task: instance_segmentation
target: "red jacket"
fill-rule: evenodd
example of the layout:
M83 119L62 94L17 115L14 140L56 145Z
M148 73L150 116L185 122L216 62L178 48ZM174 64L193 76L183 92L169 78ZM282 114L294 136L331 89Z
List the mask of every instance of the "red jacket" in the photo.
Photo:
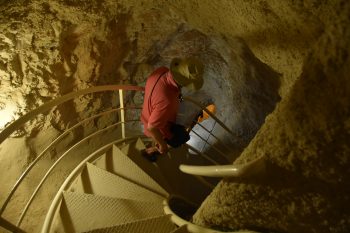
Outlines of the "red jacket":
M153 72L148 78L145 87L145 91L143 107L141 115L141 120L144 126L144 132L146 136L150 136L149 132L146 128L153 127L159 129L165 139L169 139L173 136L170 131L170 127L171 123L175 123L180 101L179 98L180 93L180 89L175 82L171 73L168 68L164 67L160 67Z

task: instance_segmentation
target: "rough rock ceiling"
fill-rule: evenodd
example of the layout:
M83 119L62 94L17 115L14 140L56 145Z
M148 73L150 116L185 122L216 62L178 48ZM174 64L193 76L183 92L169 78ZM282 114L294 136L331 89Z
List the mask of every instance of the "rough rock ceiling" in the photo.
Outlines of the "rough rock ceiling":
M272 111L278 98L277 91L282 98L281 103L237 162L249 160L258 155L267 156L271 170L263 180L254 180L249 184L226 180L221 183L196 216L195 222L205 225L233 229L249 227L260 230L270 229L285 232L348 232L350 223L348 212L341 208L342 203L349 208L348 190L343 188L344 182L349 179L349 83L344 76L348 73L349 36L347 26L349 19L348 3L344 1L269 1L259 0L240 1L218 0L187 1L183 0L165 1L108 0L98 1L58 0L54 1L34 0L19 0L15 1L0 1L0 100L1 128L9 121L62 94L94 85L123 83L142 84L155 66L166 65L173 56L194 54L206 59L209 68L206 75L207 82L213 90L212 95L224 110L220 112L222 118L230 119L232 111L237 117L237 122L224 122L245 136L248 143L264 122L266 115ZM114 104L111 96L104 96L101 101L92 96L73 101L69 106L55 109L48 118L39 119L16 136L25 136L25 142L18 143L24 151L36 140L29 139L42 131L55 135L51 128L60 131L69 125L73 118L82 117L97 109ZM281 185L290 182L295 185L312 185L312 190ZM2 159L2 165L11 169L11 157ZM218 97L221 89L229 96L228 100ZM280 173L282 180L266 181ZM18 164L24 164L34 158L26 158ZM333 189L339 194L332 201ZM14 178L21 171L14 169ZM216 206L225 202L223 207ZM281 219L272 224L276 218Z

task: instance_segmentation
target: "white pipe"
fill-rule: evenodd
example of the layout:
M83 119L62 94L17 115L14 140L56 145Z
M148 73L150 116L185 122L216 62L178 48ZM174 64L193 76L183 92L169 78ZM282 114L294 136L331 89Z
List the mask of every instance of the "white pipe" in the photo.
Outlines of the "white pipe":
M250 162L244 164L234 165L226 165L204 166L181 165L180 165L179 169L183 172L188 174L204 176L213 177L240 177L252 175L265 170L265 165L264 156L262 156Z
M125 115L124 104L123 91L121 88L119 91L119 102L121 110L120 114L121 120L119 120L123 123L121 125L122 133L122 138L124 139L126 137L125 130Z

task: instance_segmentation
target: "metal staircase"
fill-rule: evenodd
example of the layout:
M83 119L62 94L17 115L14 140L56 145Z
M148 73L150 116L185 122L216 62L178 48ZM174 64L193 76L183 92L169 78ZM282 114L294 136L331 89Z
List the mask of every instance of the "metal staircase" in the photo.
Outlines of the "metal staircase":
M18 119L0 133L0 144L4 141L16 130L39 114L46 112L53 107L62 104L79 96L96 92L119 91L119 104L118 108L99 113L82 120L61 134L56 140L52 141L26 169L14 185L0 211L0 226L11 232L28 232L20 227L24 217L28 218L27 213L28 209L38 197L38 193L48 179L58 168L61 161L75 154L79 147L88 141L92 141L109 130L116 128L113 132L119 136L103 145L99 145L94 151L82 156L80 162L65 176L61 185L48 208L45 220L40 224L42 233L55 232L138 232L142 233L173 232L220 232L216 230L203 228L195 225L190 222L191 215L200 204L211 191L220 179L214 178L206 178L181 172L179 168L182 164L193 165L219 165L216 161L210 156L189 145L185 145L179 148L170 150L166 155L159 156L157 162L152 163L142 157L140 151L145 148L144 142L148 140L139 132L128 131L126 127L128 123L138 122L138 119L126 119L125 112L130 108L137 109L137 107L127 105L123 91L143 91L142 87L128 86L101 86L70 93L46 104ZM73 130L87 122L119 110L119 121L105 128L91 133L63 152L47 171L32 194L16 224L10 222L3 217L3 213L23 180L37 164L56 144ZM223 123L211 115L223 129L228 130ZM216 146L220 145L221 141L215 140Z
M120 148L112 144L109 149L95 160L90 162L83 162L78 166L82 168L80 173L73 174L70 178L66 180L67 185L62 188L62 192L57 199L59 203L54 215L48 216L47 221L52 217L53 226L44 227L43 232L141 232L145 233L186 232L186 228L178 228L171 220L171 215L164 213L164 205L167 205L167 200L172 198L169 192L176 192L176 195L186 194L188 186L192 187L191 192L199 194L203 192L203 196L210 191L211 187L198 181L194 182L195 178L177 171L174 175L174 170L164 169L159 169L160 163L151 163L136 152L144 148L143 142L139 138L136 142ZM166 158L160 158L159 161L170 162L166 160L182 155L183 149L171 151ZM173 186L164 178L171 175L181 179L182 186ZM151 175L147 174L141 167L146 166L153 170ZM198 195L192 195L192 199L187 202L198 201ZM162 182L167 182L165 189L155 181Z

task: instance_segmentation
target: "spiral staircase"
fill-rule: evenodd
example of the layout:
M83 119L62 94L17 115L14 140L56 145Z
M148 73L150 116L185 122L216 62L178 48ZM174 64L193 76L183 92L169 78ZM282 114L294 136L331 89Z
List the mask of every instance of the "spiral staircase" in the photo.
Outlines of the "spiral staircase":
M94 150L80 157L79 163L60 177L62 181L46 211L45 220L38 223L42 233L51 232L136 232L144 233L187 232L221 232L217 230L203 228L191 223L191 217L204 199L211 191L219 180L215 178L211 178L183 173L179 168L189 169L188 165L216 165L229 162L224 156L230 147L213 134L214 127L208 130L204 123L199 125L199 130L193 130L190 136L202 141L212 151L210 156L194 146L186 145L176 149L172 149L165 155L160 156L156 162L150 162L141 155L141 151L145 148L149 140L143 136L141 130L128 129L127 124L133 124L138 123L139 119L126 119L126 111L139 108L128 104L127 96L124 91L143 92L143 87L127 86L101 86L87 89L68 94L45 104L20 118L4 129L0 134L0 142L3 143L16 130L39 114L80 96L97 92L119 92L119 102L117 108L110 109L82 120L64 132L47 146L25 170L14 185L7 198L3 203L0 214L0 226L8 232L29 232L20 226L24 218L31 218L27 213L30 206L40 199L39 193L43 186L48 184L63 160L68 159L76 153L77 148L88 142L93 142L95 137L100 137L111 129L115 137L102 145L96 145ZM16 224L5 219L3 215L8 205L12 200L16 191L28 174L45 156L53 148L76 128L112 112L118 112L118 122L90 134L85 137L60 154L41 179L24 208ZM230 133L229 129L212 114L208 112L215 124ZM187 99L201 108L206 109L195 101Z
M159 158L156 163L151 163L141 156L140 152L145 146L141 139L137 139L125 145L119 145L115 143L108 145L90 156L77 167L77 172L73 172L62 188L62 193L57 200L61 200L57 207L53 218L55 222L52 228L56 232L186 232L184 228L180 231L170 219L172 215L171 204L187 206L183 214L191 214L190 210L197 206L210 191L212 187L211 183L202 182L194 177L180 172L176 168L180 161L191 160L184 158L187 154L186 148L174 150L167 155Z

